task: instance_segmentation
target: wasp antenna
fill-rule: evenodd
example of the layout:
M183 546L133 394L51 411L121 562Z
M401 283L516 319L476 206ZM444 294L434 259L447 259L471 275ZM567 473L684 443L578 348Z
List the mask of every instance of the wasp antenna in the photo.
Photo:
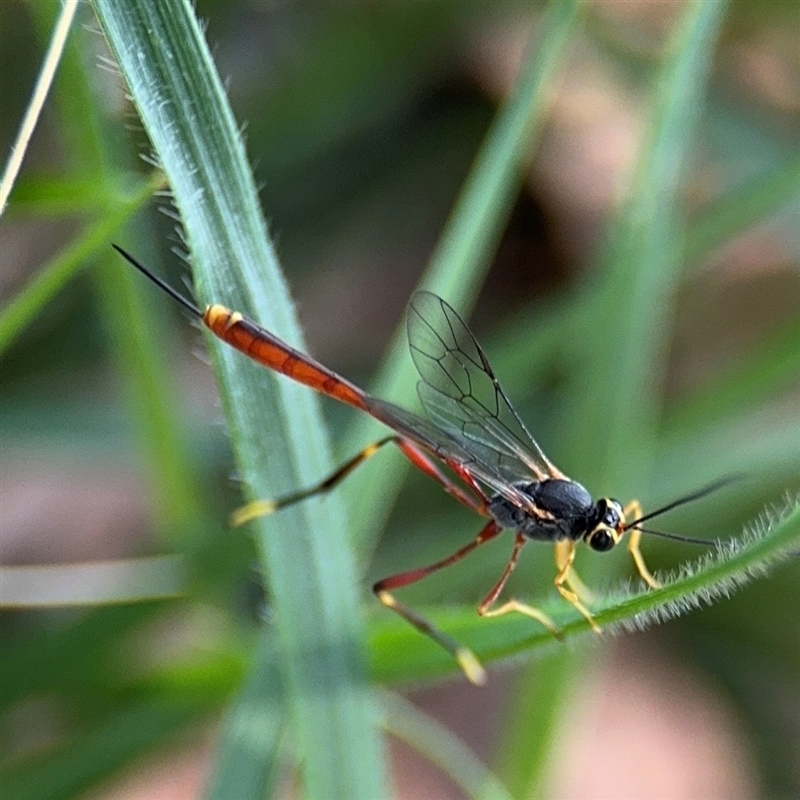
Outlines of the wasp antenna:
M117 245L112 243L112 247L131 264L182 306L197 317L202 317L202 313L199 308L191 302L165 281L161 278L153 273L141 263L123 249Z
M638 519L633 521L625 526L626 530L637 526L641 523L661 515L677 507L694 501L702 498L734 482L744 479L744 474L736 473L722 478L691 494L678 499L659 509L643 516Z
M715 543L711 541L688 537L675 534L646 529L637 527L636 529L644 533L652 535L677 541L709 547L713 547Z

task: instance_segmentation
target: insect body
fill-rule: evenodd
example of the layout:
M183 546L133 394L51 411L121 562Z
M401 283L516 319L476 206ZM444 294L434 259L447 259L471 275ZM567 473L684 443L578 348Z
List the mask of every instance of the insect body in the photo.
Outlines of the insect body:
M618 501L605 499L595 502L585 488L576 482L567 480L551 479L515 485L529 497L537 509L537 513L533 515L498 494L491 498L488 507L489 513L501 527L515 529L528 539L547 542L576 541L583 539L595 550L604 551L611 549L618 540L618 528L623 517L623 510Z
M561 633L553 621L540 610L514 599L495 605L528 539L555 543L557 572L554 583L560 594L579 611L595 631L600 629L579 595L585 594L573 568L577 542L583 541L596 551L609 551L627 534L628 549L642 578L651 588L659 585L644 563L639 547L642 532L704 544L708 543L643 529L640 524L676 506L708 494L728 480L721 481L645 516L635 501L623 508L618 501L606 498L595 501L584 487L568 478L550 462L522 422L499 385L485 355L465 323L445 301L430 292L415 292L408 308L408 332L411 354L421 378L417 388L427 418L372 396L239 313L213 303L202 311L116 245L119 253L197 317L217 336L255 361L372 416L394 432L364 449L317 485L276 500L252 502L235 512L231 519L236 525L330 490L358 466L388 443L396 445L412 464L442 486L454 498L487 520L475 539L441 561L379 580L372 588L378 599L452 654L473 683L483 683L486 675L476 656L398 600L392 593L456 562L509 528L515 533L514 546L503 573L476 610L486 618L516 611L537 620L558 637ZM456 481L443 472L437 464L445 464L455 476Z

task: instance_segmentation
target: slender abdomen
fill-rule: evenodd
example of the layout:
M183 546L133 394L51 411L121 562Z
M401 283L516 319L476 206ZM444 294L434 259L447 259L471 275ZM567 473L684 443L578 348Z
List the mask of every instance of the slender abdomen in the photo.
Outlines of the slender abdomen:
M365 410L365 392L308 356L296 350L269 332L241 315L221 305L210 305L205 310L202 318L204 323L216 336L259 363L313 389L361 410Z

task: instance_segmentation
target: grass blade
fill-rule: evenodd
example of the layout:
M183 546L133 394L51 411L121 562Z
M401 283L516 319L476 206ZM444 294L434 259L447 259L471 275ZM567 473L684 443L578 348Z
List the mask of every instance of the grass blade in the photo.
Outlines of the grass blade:
M441 768L468 797L485 800L511 800L511 796L481 761L451 732L396 694L385 693L382 702L388 730Z
M800 196L800 155L765 174L761 175L732 190L703 210L688 230L684 251L684 262L693 263L720 245L728 241L779 211L787 204Z
M192 254L198 296L222 301L246 311L287 340L302 348L301 338L261 213L239 134L190 4L167 4L145 0L134 5L98 0L95 6L170 184ZM362 669L360 618L353 561L347 545L344 514L336 498L323 502L312 502L259 525L257 539L262 568L269 582L283 676L307 798L376 798L382 796L384 783L376 716ZM307 484L329 468L327 445L312 393L253 364L214 341L210 345L240 471L252 496L273 496L294 486Z
M110 237L126 221L147 203L155 191L163 186L163 176L158 174L131 194L128 198L117 198L111 211L86 229L50 261L25 288L6 304L0 315L0 355L4 352L36 317L45 305L53 299L63 287L86 267L102 248L106 248Z
M9 197L46 99L66 42L78 4L77 0L66 0L60 14L30 102L22 123L17 139L11 148L11 154L0 182L0 217L4 213Z
M447 298L456 308L469 309L476 298L534 151L551 93L565 63L580 18L581 0L550 3L536 35L532 38L527 56L513 90L499 111L477 156L424 275L420 285ZM383 459L367 473L356 474L344 489L349 506L352 510L357 541L366 543L373 539L386 517L395 492L386 487L396 486L406 467L402 459ZM406 328L403 319L389 348L384 367L373 385L377 395L401 403L410 403L415 396L416 374L407 352ZM368 420L357 420L348 439L348 450L362 446L375 424Z
M230 709L222 731L218 749L217 762L213 770L212 783L207 787L206 796L209 800L226 800L231 797L242 798L272 796L278 774L280 744L286 725L286 716L283 701L283 688L272 636L264 635L256 651L253 666L239 695L238 702Z
M590 318L582 318L572 335L580 344L580 363L573 368L571 390L564 419L562 440L567 444L562 465L568 473L578 474L595 493L632 497L653 463L660 401L658 394L672 306L680 273L678 190L693 142L694 126L705 90L714 43L724 13L725 3L696 0L687 4L667 50L667 55L653 80L645 135L622 206L609 231L597 287L599 302ZM521 678L518 688L520 699L497 750L503 756L502 774L514 794L530 796L541 790L542 768L555 739L551 732L534 744L534 753L519 754L512 737L531 720L522 715L533 706L531 697L538 696L538 672L535 668ZM562 682L552 675L549 697L537 713L554 725L559 723L555 708L561 704L573 663L564 657Z

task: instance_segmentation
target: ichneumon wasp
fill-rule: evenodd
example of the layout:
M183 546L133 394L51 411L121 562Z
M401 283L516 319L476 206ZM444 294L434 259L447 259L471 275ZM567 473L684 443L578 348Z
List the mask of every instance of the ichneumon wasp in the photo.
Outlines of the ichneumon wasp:
M611 497L595 500L583 486L567 477L551 463L524 425L501 388L480 345L456 311L442 299L426 290L414 293L409 304L407 322L410 352L421 379L416 388L428 419L374 397L237 312L215 303L201 310L120 247L112 245L126 259L225 342L261 364L370 415L395 432L365 448L317 485L273 501L256 501L241 508L231 516L235 526L330 490L386 444L395 444L409 461L465 506L488 520L473 540L437 563L386 577L371 587L378 600L453 655L470 681L477 684L485 682L485 671L473 653L396 599L392 593L458 561L508 528L515 535L512 553L499 579L476 609L479 616L490 617L516 612L535 619L558 638L561 632L545 612L514 599L495 605L517 562L527 540L555 543L556 590L584 617L595 632L601 630L580 597L587 592L572 567L580 540L597 552L610 551L628 534L627 546L641 578L652 588L660 586L644 562L640 547L642 533L703 545L710 542L642 528L642 523L714 491L732 479L726 478L644 516L637 500L623 506ZM461 483L448 477L435 462L445 464Z

